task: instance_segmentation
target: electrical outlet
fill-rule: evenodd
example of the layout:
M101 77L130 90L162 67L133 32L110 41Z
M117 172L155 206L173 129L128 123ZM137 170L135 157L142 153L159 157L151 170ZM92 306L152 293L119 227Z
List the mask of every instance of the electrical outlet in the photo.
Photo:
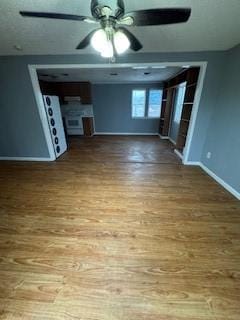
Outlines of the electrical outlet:
M206 154L207 159L210 159L212 154L210 153L212 152L207 152L207 156Z

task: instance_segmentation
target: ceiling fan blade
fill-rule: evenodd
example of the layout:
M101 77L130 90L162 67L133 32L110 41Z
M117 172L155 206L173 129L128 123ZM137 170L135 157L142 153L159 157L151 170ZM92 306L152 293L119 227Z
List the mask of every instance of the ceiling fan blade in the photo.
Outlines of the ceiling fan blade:
M38 12L22 11L18 12L24 17L33 17L44 18L61 19L67 20L82 21L89 19L91 19L91 18L84 16L75 15L69 14L56 13Z
M100 29L96 29L92 31L78 44L79 45L75 48L78 49L83 49L87 47L90 43L92 37L94 33L98 30Z
M118 0L117 3L118 9L115 15L116 18L118 19L122 17L124 15L125 11L125 6L123 0Z
M99 19L100 15L101 17L101 12L100 7L98 1L99 0L91 0L91 12L92 16L96 19Z
M130 43L130 48L134 51L138 51L142 49L143 47L139 40L133 35L130 31L123 27L117 29L121 30L126 36L127 36L131 44Z
M189 8L168 8L164 9L153 9L134 11L126 14L123 18L123 19L129 16L130 16L134 19L133 26L144 26L159 25L170 24L186 22L189 18L191 13L191 9Z

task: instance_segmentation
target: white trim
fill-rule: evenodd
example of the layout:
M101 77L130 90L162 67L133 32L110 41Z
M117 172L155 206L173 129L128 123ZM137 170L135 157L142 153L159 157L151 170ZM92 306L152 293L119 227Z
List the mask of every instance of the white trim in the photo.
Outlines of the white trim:
M171 143L175 145L176 145L176 141L175 141L169 136L168 138Z
M161 139L164 140L169 140L172 144L176 145L176 142L168 136L163 136L160 134L158 134Z
M196 166L201 166L201 162L195 161L187 161L189 162L184 163L186 162L182 163L185 165Z
M157 66L165 66L170 67L175 66L179 67L184 66L185 62L180 62L164 62L146 63L117 63L111 64L113 63L97 64L67 64L36 64L30 65L32 68L37 69L67 69L65 68L72 69L76 69L95 68L112 68L114 65L114 68L125 68L137 66L141 66L144 64L144 66L148 67ZM206 64L208 62L202 61L193 61L191 62L187 62L188 63L190 67L199 66Z
M0 157L0 161L36 161L45 162L53 161L56 159L46 158L30 157Z
M167 136L163 136L160 134L158 134L161 139L164 140L169 140L169 137Z
M203 170L217 182L224 188L237 198L239 201L240 199L240 193L232 187L222 179L219 177L212 171L202 163L201 162L200 166Z
M157 136L160 134L156 133L138 133L122 132L95 132L94 135L128 135L135 136L133 135L140 136Z
M183 155L176 149L174 149L174 153L181 159L183 159Z
M56 159L56 155L55 154L51 136L49 127L47 117L45 110L43 99L40 88L36 69L29 65L28 67L35 97L40 118L46 141L47 144L50 157L47 160L52 161ZM32 160L35 161L39 161L37 160Z
M183 162L187 162L189 157L190 150L193 138L193 135L195 127L197 116L198 111L202 92L207 68L207 62L202 62L200 65L200 70L197 85L194 99L194 103L192 108L191 119L190 117L189 127L185 144L183 158Z
M203 163L199 162L198 162L189 161L183 164L188 165L192 165L202 167L200 168L204 171L218 183L225 189L229 192L239 200L240 200L240 193L227 183L221 178L218 176L206 166Z

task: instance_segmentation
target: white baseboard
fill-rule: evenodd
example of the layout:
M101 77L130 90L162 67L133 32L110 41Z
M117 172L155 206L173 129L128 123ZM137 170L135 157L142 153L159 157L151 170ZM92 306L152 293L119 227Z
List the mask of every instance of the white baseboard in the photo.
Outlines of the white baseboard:
M174 149L174 153L182 160L183 159L183 155L176 149Z
M137 133L121 132L95 132L94 135L128 135L135 136L133 135L138 136L158 136L158 133Z
M159 134L158 134L161 139L164 140L169 140L172 144L176 145L176 143L171 137L167 136L163 136Z
M50 158L46 158L30 157L0 157L0 161L30 161L47 162L54 161L55 159Z
M163 136L160 134L158 134L161 139L165 140L169 140L169 137L167 136Z
M204 171L210 176L224 188L239 200L240 200L240 193L227 183L221 178L218 176L212 171L202 163L200 162L195 162L189 161L183 164L188 165L193 165L201 167L203 171Z
M201 162L193 161L189 161L185 162L182 164L186 165L199 166L201 166Z
M212 171L203 164L201 162L200 166L202 169L216 181L239 200L240 200L240 193L232 187L222 179L219 177Z
M168 137L169 141L173 144L176 145L176 143L172 138Z

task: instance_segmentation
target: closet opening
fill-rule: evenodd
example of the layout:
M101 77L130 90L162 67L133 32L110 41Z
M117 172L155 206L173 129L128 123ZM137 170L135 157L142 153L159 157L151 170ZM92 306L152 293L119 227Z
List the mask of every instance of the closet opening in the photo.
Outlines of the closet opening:
M159 131L160 137L164 139L169 139L175 146L175 151L182 159L184 155L186 143L191 120L193 107L197 89L200 69L199 67L191 67L185 69L174 77L165 82L164 81L163 94Z

